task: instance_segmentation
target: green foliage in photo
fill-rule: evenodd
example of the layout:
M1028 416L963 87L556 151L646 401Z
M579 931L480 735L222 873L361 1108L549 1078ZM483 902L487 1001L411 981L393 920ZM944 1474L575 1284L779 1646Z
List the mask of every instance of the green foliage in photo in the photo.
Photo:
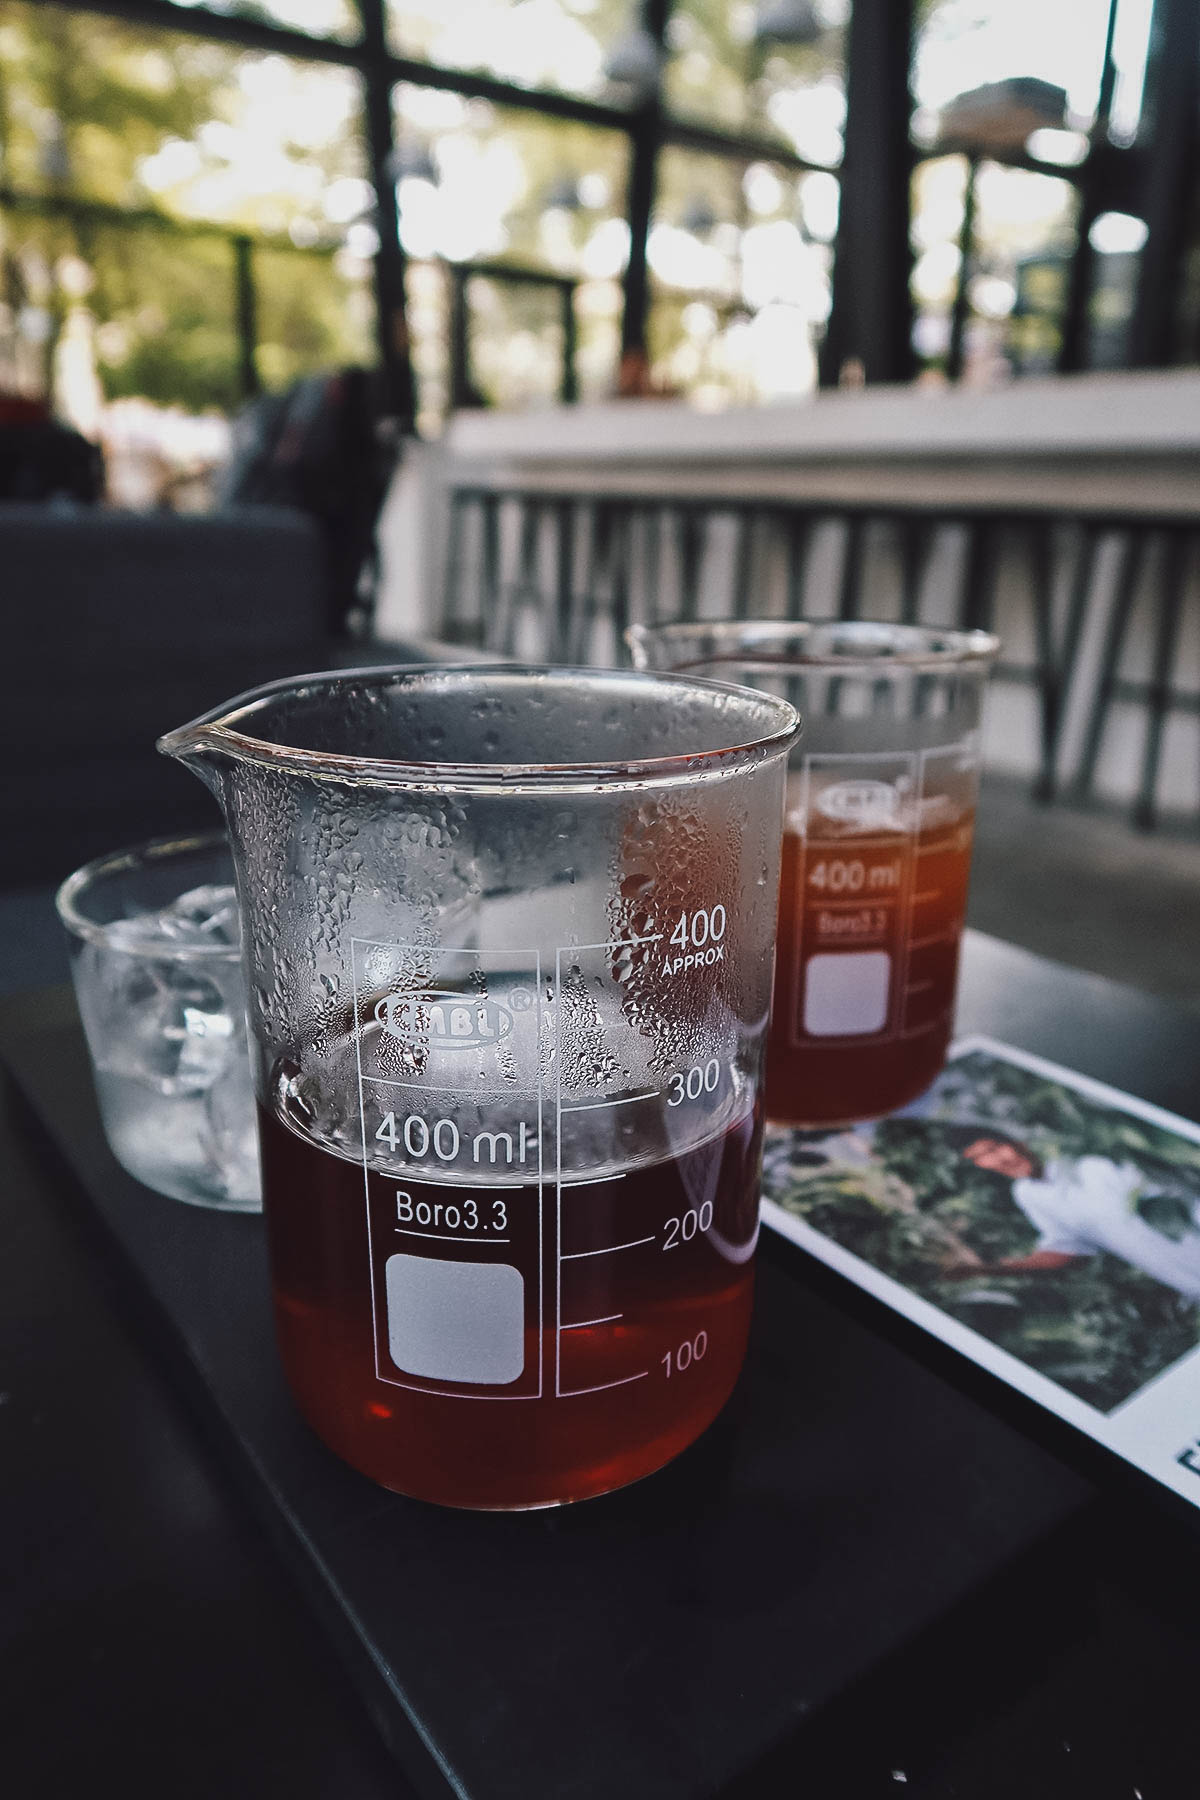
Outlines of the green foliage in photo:
M963 1124L1009 1135L1045 1161L1094 1155L1134 1164L1146 1174L1148 1191L1135 1202L1145 1222L1170 1239L1195 1228L1193 1208L1200 1202L1200 1145L1164 1127L1096 1101L1056 1081L984 1052L971 1052L947 1065L924 1112L885 1119L860 1141L820 1162L820 1141L786 1131L770 1131L764 1157L764 1194L831 1240L1102 1412L1117 1406L1200 1342L1200 1305L1116 1256L1098 1252L1049 1271L1007 1272L989 1266L1034 1250L1038 1234L1012 1196L1010 1182L961 1156ZM975 1258L982 1266L978 1277L962 1271Z

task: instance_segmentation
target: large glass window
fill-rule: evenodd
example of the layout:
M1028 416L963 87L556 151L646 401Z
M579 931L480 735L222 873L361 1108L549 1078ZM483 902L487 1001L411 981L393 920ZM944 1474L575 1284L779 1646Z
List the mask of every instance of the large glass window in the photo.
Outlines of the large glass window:
M257 371L265 387L279 391L300 377L348 364L369 365L375 361L375 313L369 261L341 252L333 255L258 247L252 256L257 316Z
M1081 159L1099 102L1110 0L927 0L919 7L912 68L912 88L917 108L913 127L920 142L975 140L980 149L1025 149L1049 161L1069 163ZM1110 133L1116 142L1130 143L1136 132L1141 107L1152 0L1118 0L1113 52L1116 77L1110 115Z
M492 405L538 404L568 389L587 399L614 392L622 333L632 129L603 127L449 91L479 76L628 110L658 82L669 140L697 123L729 140L702 153L670 140L658 152L648 242L649 346L654 386L712 405L796 395L809 389L828 312L844 138L849 0L671 0L662 50L646 34L640 0L384 0L391 52L442 72L394 89L394 161L422 430L433 431L471 388ZM206 37L214 10L349 46L362 38L358 0L177 0L180 30L138 26L75 5L9 0L0 5L0 183L14 198L0 216L0 376L28 388L90 366L93 392L230 408L245 389L250 369L247 320L256 319L255 367L272 388L318 367L374 356L373 275L379 227L364 138L363 80L355 51L344 65ZM1109 138L1120 147L1138 136L1153 0L916 0L914 51L913 291L917 353L926 370L978 378L1055 366L1078 218L1078 176L1107 93ZM1143 222L1116 212L1097 218L1085 361L1124 359ZM1138 204L1118 153L1103 164L1117 205ZM1196 274L1191 269L1179 332L1194 337ZM513 270L561 277L563 288L513 280ZM151 211L188 230L154 232L143 215ZM1114 80L1104 81L1104 47L1111 18Z
M676 0L669 20L665 96L672 111L733 129L776 134L805 159L834 166L841 156L844 115L844 45L848 0L771 0L759 6L743 0Z
M406 307L416 402L416 427L421 436L432 437L438 435L451 408L451 310L449 284L445 267L429 262L409 262L406 278Z
M1034 78L1061 88L1064 107L1072 120L1086 125L1093 118L1099 94L1109 0L994 0L988 5L975 0L936 0L922 7L914 42L912 85L918 107L937 110L947 106L958 96L1003 81Z
M629 148L625 135L406 84L394 92L396 159L402 243L413 262L470 265L499 261L576 279L576 383L586 397L613 391L619 351L620 281L629 254L625 215ZM495 404L535 403L560 392L564 337L558 292L477 276L467 286L468 366L481 398ZM421 427L435 429L449 400L447 337L452 328L448 292L425 278L409 287Z
M627 0L388 0L389 39L394 52L446 68L481 72L519 86L557 90L579 96L600 96L618 102L629 97L607 79L606 64L613 46L631 26L631 9Z
M476 276L468 282L467 295L471 360L470 373L482 399L490 405L512 408L551 403L560 397L565 349L561 299L555 289Z
M306 32L315 36L328 36L343 40L354 40L360 36L360 19L353 0L176 0L176 4L186 7L201 3L209 10L256 19Z
M964 375L976 370L985 378L994 362L997 374L1051 372L1061 344L1061 326L1078 209L1077 191L1067 181L1024 170L985 163L978 173L975 244L967 291L971 321Z
M654 286L650 344L653 376L661 390L689 393L702 404L746 403L807 393L816 383L815 350L830 306L831 239L836 228L837 182L833 176L819 171L801 175L769 162L742 163L670 148L661 156L658 194L646 251Z
M188 135L165 132L156 153L139 161L138 177L160 205L177 214L292 234L299 243L310 244L316 235L339 235L373 207L373 195L366 181L359 86L350 71L291 61L278 56L244 53L231 56L208 95L207 116Z
M1078 205L1076 189L1065 180L984 160L974 173L974 217L966 279L960 371L966 381L984 383L1011 373L1049 372L1056 364ZM962 273L962 232L972 164L963 156L928 159L917 169L913 186L913 209L915 350L927 370L945 370L951 350L952 319Z
M228 241L213 236L184 240L154 228L100 228L87 233L88 277L74 271L86 307L66 324L91 335L104 396L110 400L139 397L160 405L200 412L210 408L232 410L241 398L232 257ZM70 282L73 271L59 263L58 278Z
M111 20L50 5L8 4L0 17L0 58L3 64L3 165L6 184L24 193L72 193L130 206L152 196L140 173L144 161L170 141L189 142L213 114L219 92L228 81L236 56L228 50L175 34L136 32Z
M918 168L913 187L915 346L927 370L945 369L948 358L968 381L1000 373L1048 372L1057 366L1080 217L1077 190L1066 181L1003 163L1028 158L1065 168L1081 164L1089 151L1101 103L1106 35L1111 17L1113 76L1106 122L1113 143L1131 144L1139 126L1153 0L929 0L919 10L913 62L914 138L935 153ZM1095 259L1083 357L1091 367L1121 362L1144 226L1136 218L1105 214L1090 230ZM971 163L978 165L972 193L974 218L956 343L953 320L959 288L964 216Z
M135 28L93 13L48 5L7 4L0 13L0 151L9 204L0 210L0 382L19 391L49 395L62 415L110 445L110 468L128 468L132 444L143 473L158 465L160 486L147 496L172 499L172 462L198 442L178 421L215 410L227 414L244 399L252 367L269 387L281 387L305 372L373 358L374 310L369 291L373 194L365 180L359 80L351 70L248 51L181 33ZM351 15L334 6L309 9L281 2L272 15L285 23L346 29ZM113 491L129 498L121 476Z
M950 346L951 322L961 263L960 240L963 226L969 168L967 158L953 155L924 160L915 169L911 190L912 295L914 311L913 344L920 365L931 371L945 371Z
M627 232L624 222L628 150L625 135L405 84L395 90L396 159L402 239L409 256L465 261L504 256L562 273L611 275L622 271L627 255Z
M175 215L274 231L296 229L303 241L311 241L313 230L340 232L350 216L371 206L365 182L358 81L351 71L234 49L176 33L154 32L54 6L7 6L3 19L5 181L25 194L69 195L129 207L148 204Z

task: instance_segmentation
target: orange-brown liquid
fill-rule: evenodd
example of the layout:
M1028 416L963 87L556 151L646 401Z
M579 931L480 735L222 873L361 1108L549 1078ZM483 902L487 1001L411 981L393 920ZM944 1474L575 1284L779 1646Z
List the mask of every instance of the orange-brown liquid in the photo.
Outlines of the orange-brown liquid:
M384 1486L429 1501L471 1508L530 1508L595 1495L631 1482L663 1465L693 1441L725 1404L743 1361L751 1310L762 1127L753 1113L691 1151L616 1178L563 1187L560 1212L554 1184L449 1186L384 1175L364 1168L328 1151L262 1108L260 1118L264 1195L279 1346L290 1385L305 1416L332 1451ZM523 1271L525 1314L519 1374L498 1387L427 1378L398 1366L390 1354L388 1262L397 1257L509 1266Z
M973 811L930 825L915 835L880 832L819 837L788 830L783 839L777 960L766 1074L766 1115L778 1123L818 1127L875 1118L916 1098L940 1071L950 1038L972 844ZM840 1031L836 985L846 956L857 958L844 972L859 985L844 1020L852 1029Z

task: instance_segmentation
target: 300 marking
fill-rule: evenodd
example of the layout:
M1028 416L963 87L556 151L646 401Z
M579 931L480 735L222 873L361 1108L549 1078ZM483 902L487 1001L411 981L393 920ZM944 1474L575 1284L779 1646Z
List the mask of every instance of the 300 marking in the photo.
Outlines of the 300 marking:
M714 1057L702 1067L696 1066L684 1071L678 1072L670 1078L667 1105L673 1107L681 1105L686 1100L697 1100L705 1094L713 1094L719 1085L721 1070L719 1060Z
M708 1348L708 1334L702 1329L692 1340L685 1340L673 1351L668 1351L661 1359L668 1380L673 1374L683 1372L691 1365L702 1360Z

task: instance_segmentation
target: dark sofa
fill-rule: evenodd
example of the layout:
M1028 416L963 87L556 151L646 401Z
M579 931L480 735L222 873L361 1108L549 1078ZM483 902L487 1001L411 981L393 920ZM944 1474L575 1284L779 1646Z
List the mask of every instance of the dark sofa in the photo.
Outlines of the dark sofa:
M366 646L328 637L329 591L324 541L318 526L300 511L267 506L229 507L207 515L133 514L71 504L0 504L0 751L5 775L0 782L0 885L12 889L59 878L87 857L143 837L217 821L216 806L196 778L154 751L156 736L259 682L316 668L414 658L406 646Z

